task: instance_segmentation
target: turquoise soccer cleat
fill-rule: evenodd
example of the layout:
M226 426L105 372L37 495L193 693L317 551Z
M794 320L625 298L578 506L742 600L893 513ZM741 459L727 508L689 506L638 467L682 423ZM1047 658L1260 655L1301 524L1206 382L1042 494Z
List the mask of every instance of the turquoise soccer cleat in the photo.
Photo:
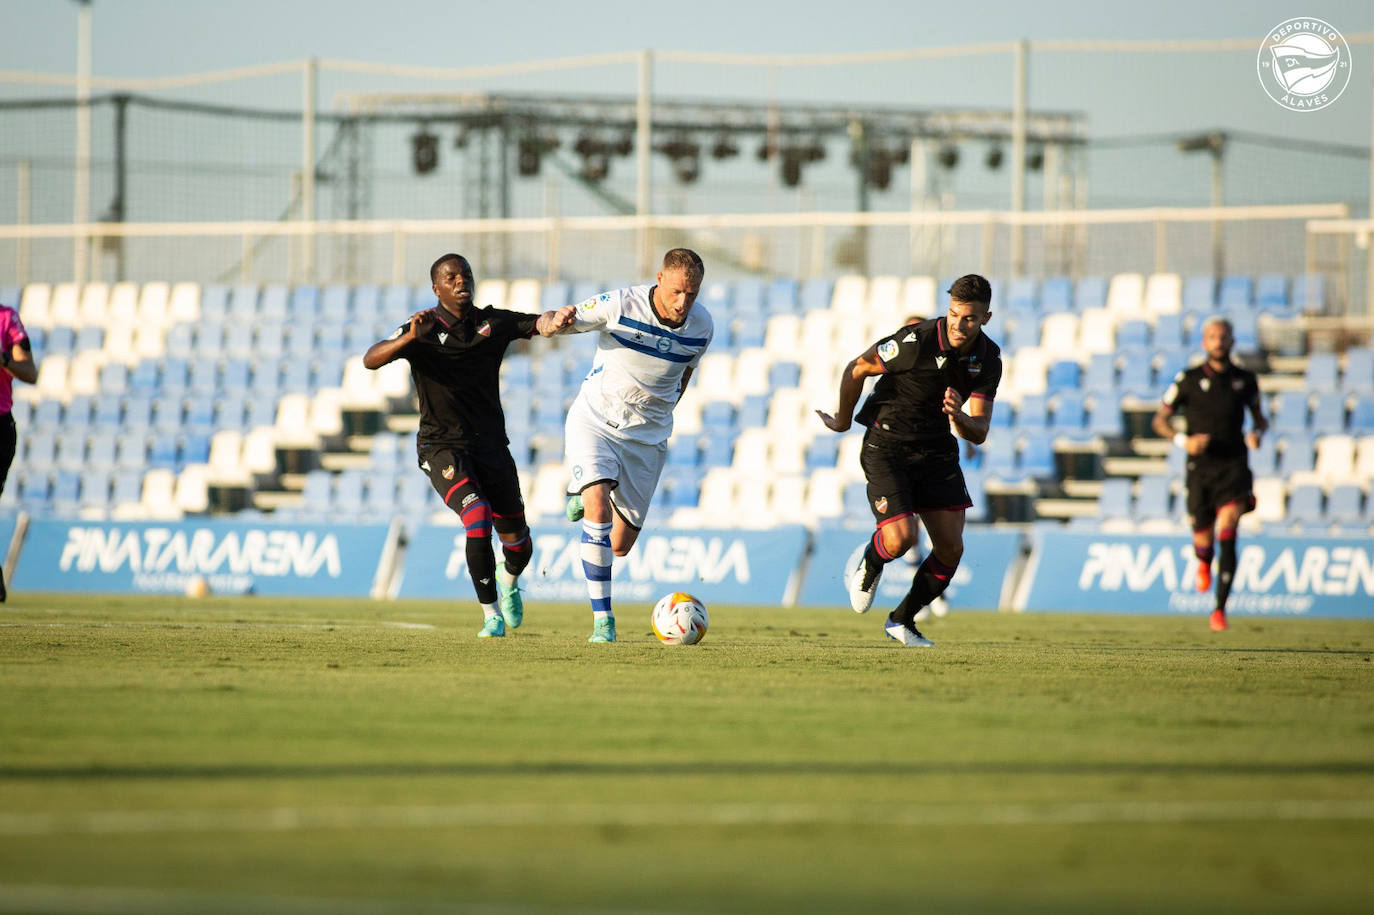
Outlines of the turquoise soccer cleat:
M506 624L500 615L486 619L483 627L477 634L479 638L497 638L504 637L506 633Z
M508 587L503 584L501 574L505 568L505 563L500 563L497 567L497 576L496 581L498 593L498 607L501 615L507 627L511 629L519 628L523 619L523 602L518 584Z
M613 617L596 619L592 636L588 639L588 643L610 643L616 641L616 634L615 621Z
M566 516L569 522L575 523L581 521L584 515L584 508L580 494L570 494L568 498L566 506Z

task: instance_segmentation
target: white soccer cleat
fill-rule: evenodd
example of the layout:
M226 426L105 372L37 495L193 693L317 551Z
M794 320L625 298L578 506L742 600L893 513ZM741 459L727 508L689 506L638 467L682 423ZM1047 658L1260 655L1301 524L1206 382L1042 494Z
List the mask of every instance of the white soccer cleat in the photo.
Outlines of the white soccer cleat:
M882 571L881 567L869 578L865 575L866 563L861 552L857 563L847 576L848 591L852 609L857 613L862 614L866 613L872 606Z
M884 630L888 638L906 647L934 647L935 643L926 638L914 627L909 627L889 619L884 625Z

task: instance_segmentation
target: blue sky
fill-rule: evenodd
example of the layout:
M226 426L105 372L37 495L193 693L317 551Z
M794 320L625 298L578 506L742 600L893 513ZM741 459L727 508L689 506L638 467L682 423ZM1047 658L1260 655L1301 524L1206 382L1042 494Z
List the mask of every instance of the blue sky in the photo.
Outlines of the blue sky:
M855 0L837 3L700 0L676 5L606 0L574 4L549 2L485 3L250 0L210 4L185 0L94 0L94 70L101 77L143 77L195 72L311 57L439 66L499 63L647 48L781 54L872 51L1030 38L1254 38L1256 48L1269 27L1295 15L1319 16L1346 33L1374 31L1374 5L1365 0L1224 2L1101 2L926 4ZM1033 60L1031 105L1086 111L1097 135L1218 125L1369 145L1373 53L1365 46L1356 49L1356 75L1345 97L1327 111L1295 117L1260 94L1254 78L1254 51L1206 55L1050 55ZM1006 59L993 57L919 65L893 65L784 72L777 85L782 96L917 106L1004 105L1008 101L1011 70ZM67 0L0 0L0 17L8 37L3 68L68 73L74 71L76 4ZM759 69L664 65L657 70L659 92L688 95L763 95L767 83ZM634 71L620 67L546 77L489 81L480 88L631 92ZM345 89L418 87L412 82L325 78L320 91L326 105ZM288 90L269 80L231 90L235 101L251 101L254 93L277 101Z

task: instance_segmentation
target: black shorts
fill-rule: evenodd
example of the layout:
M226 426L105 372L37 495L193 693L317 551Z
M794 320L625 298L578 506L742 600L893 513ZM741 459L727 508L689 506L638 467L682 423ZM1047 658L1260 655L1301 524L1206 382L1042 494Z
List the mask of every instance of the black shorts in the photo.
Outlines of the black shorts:
M1195 530L1212 528L1219 507L1232 503L1240 504L1242 514L1254 510L1253 478L1246 455L1235 458L1222 459L1193 457L1188 460L1186 474L1187 510L1190 526Z
M4 491L10 469L16 453L17 441L17 432L12 413L7 412L0 415L0 494Z
M498 531L521 530L524 525L524 507L516 466L508 450L471 452L445 445L422 445L419 449L419 466L429 477L435 489L454 512L459 513L477 497L485 498L491 507L494 525Z
M956 452L943 450L923 451L911 446L880 441L870 432L865 437L861 453L861 465L867 481L867 492L871 509L879 525L905 515L932 511L968 509L972 505Z

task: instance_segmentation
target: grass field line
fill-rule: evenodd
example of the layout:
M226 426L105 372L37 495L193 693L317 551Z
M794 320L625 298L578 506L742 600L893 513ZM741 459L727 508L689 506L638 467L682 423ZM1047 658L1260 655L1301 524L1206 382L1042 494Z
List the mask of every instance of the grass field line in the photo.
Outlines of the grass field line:
M90 834L269 832L379 828L400 829L549 826L745 826L814 824L837 825L989 826L1247 821L1327 821L1374 820L1374 799L1290 799L1266 801L1168 801L989 804L810 804L802 803L624 804L499 804L285 807L257 809L116 810L68 812L0 813L0 836L12 837Z
M564 906L552 907L513 903L492 903L430 902L412 899L313 898L304 896L251 895L135 887L34 884L0 884L0 912L118 915L178 915L191 911L203 915L238 915L245 912L270 912L282 915L313 915L320 912L341 915L373 915L377 913L445 913L449 915L539 915L556 912L560 915L584 915L613 912L617 915L672 915L667 910L617 909Z
M14 621L0 622L0 628L18 629L69 628L126 629L216 629L239 630L268 629L334 629L338 628L365 629L401 629L432 630L438 628L431 624L403 621L386 621L368 622L324 620L247 622L243 621L226 622L145 621L65 620L61 621Z

